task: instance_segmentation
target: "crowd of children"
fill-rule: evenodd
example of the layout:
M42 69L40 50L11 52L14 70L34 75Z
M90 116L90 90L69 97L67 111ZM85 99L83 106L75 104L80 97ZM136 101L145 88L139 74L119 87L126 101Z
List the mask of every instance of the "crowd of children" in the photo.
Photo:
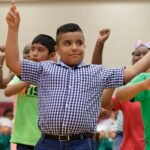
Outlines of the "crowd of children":
M123 122L121 150L150 150L150 129L148 111L149 113L149 94L150 84L149 73L139 73L148 71L150 64L150 43L138 43L133 54L133 65L128 67L109 68L102 65L102 56L104 44L108 38L110 33L110 29L104 29L100 31L93 54L92 64L87 64L83 63L85 47L85 40L83 32L79 25L74 23L69 23L59 26L56 32L56 41L51 36L44 34L40 34L33 38L32 42L25 47L23 53L23 60L19 60L18 36L20 20L20 15L15 2L13 2L7 14L6 19L8 26L8 31L6 45L0 48L0 88L5 88L5 96L15 96L14 105L15 105L14 114L14 118L9 119L5 117L0 119L0 150L10 150L10 146L9 142L16 144L15 149L18 150L95 150L97 146L97 150L112 150L113 146L113 142L117 133L116 114L112 112L110 119L101 120L97 126L98 118L103 116L108 110L120 110L123 114ZM3 73L2 69L5 58L6 64L10 71L7 78L3 78ZM96 125L98 134L95 143ZM127 84L125 87L115 88ZM59 53L60 59L56 58Z

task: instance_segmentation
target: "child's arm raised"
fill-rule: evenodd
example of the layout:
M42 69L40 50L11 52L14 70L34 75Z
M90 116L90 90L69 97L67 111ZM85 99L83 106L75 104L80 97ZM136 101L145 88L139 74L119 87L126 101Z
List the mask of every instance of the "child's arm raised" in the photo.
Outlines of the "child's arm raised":
M11 71L18 75L22 74L21 73L21 63L19 59L19 55L18 42L18 35L20 19L19 13L16 8L16 5L13 3L11 6L9 11L6 17L7 22L8 26L8 32L6 44L6 64Z
M93 55L92 60L92 64L102 64L102 56L104 44L105 42L108 38L110 33L110 29L104 29L100 30L98 39L97 39Z
M130 100L134 98L137 94L144 90L150 90L150 78L149 78L145 80L134 84L132 85L130 85L124 86L116 90L115 94L116 98L120 101Z

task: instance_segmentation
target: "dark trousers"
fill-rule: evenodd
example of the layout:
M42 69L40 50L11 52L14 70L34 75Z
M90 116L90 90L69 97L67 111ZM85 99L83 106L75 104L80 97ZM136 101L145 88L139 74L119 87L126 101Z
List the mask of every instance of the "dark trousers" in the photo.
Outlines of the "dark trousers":
M64 141L58 141L42 138L38 141L38 142L35 147L35 150L96 150L96 144L94 140L89 138L81 140Z
M34 150L34 146L27 145L21 144L17 144L17 150Z

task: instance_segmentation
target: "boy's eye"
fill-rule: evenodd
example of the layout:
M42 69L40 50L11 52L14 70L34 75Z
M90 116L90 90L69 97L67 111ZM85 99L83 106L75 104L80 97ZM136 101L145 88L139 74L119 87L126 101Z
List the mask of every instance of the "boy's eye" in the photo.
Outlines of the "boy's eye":
M35 49L35 47L31 47L31 51L34 51Z
M71 42L65 42L64 44L67 46L71 45Z
M42 48L38 48L38 52L39 51L41 52L45 50Z
M36 50L40 52L44 51L44 48L40 47L32 47L31 50L32 52Z
M77 44L79 46L83 45L83 42L82 41L78 41Z

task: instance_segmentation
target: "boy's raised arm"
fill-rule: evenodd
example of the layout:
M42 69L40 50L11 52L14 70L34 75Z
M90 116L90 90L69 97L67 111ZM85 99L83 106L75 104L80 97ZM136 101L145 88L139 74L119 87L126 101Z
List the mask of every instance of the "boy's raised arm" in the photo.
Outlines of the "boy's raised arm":
M12 4L8 13L6 17L6 19L8 26L8 32L6 44L6 64L9 69L16 74L19 75L21 74L21 63L19 59L19 55L18 42L18 35L20 19L19 12L18 12L15 4Z
M99 31L99 36L96 42L96 43L92 59L92 64L102 64L102 56L104 44L105 42L108 38L110 33L110 29L103 29Z

